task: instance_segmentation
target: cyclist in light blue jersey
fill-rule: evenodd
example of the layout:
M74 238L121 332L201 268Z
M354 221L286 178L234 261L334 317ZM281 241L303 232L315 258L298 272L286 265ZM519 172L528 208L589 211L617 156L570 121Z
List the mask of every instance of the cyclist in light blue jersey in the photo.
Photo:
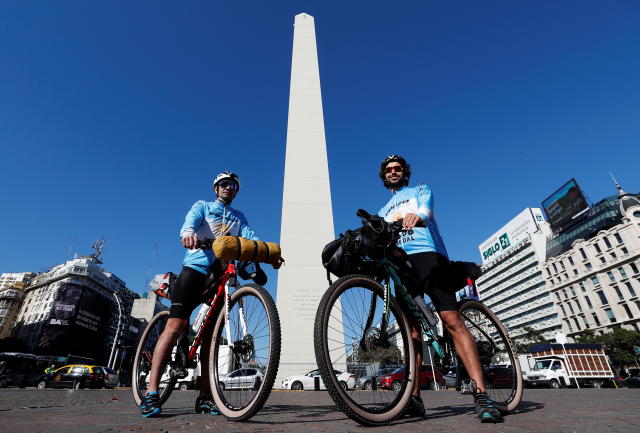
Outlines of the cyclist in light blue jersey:
M424 184L409 188L411 173L409 165L404 158L398 155L390 155L381 162L379 176L392 195L387 204L380 209L379 215L389 222L402 220L405 229L402 233L397 245L405 250L421 285L407 288L413 297L427 293L431 299L443 322L453 338L458 355L461 359L471 379L475 381L474 399L476 412L482 422L498 422L502 420L501 414L487 395L480 360L475 343L458 310L454 287L444 287L442 276L448 272L449 261L446 249L435 219L433 194L430 187ZM423 344L421 327L412 314L408 314L412 340L415 348L417 366L422 365ZM408 410L409 415L423 417L425 413L424 405L420 397L419 381L415 381L413 391ZM402 298L397 299L403 305Z
M170 352L188 324L191 313L200 304L202 292L209 272L220 266L212 250L199 249L199 241L211 239L226 235L239 236L254 240L258 239L249 225L243 213L230 206L240 187L240 181L236 174L229 172L222 172L214 179L213 188L216 194L216 200L212 202L201 200L196 202L188 212L180 232L180 242L187 250L184 258L182 271L171 288L171 300L170 317L154 351L147 395L143 399L140 405L141 414L145 417L158 416L161 412L159 401L158 387ZM206 413L217 414L218 410L212 399L208 374L201 374L200 394L196 401L195 408L196 413ZM200 357L200 365L207 366L212 335L203 335Z

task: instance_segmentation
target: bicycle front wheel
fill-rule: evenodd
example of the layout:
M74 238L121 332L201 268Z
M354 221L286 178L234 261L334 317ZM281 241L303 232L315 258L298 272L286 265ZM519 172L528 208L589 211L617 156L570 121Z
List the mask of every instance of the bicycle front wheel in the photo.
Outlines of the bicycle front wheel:
M479 301L471 300L464 300L460 306L460 312L467 327L475 340L482 368L487 393L495 403L497 408L504 412L514 411L521 400L523 392L523 382L520 365L513 345L504 326L490 309Z
M135 355L132 373L132 388L134 399L137 405L140 405L142 399L146 393L149 381L154 350L157 342L164 329L169 318L169 311L163 311L154 316L146 328L140 341ZM172 375L170 365L172 361L171 358L167 363L165 370L162 374L159 389L160 404L162 404L168 399L176 384L177 378ZM172 351L170 357L174 357L175 353Z
M241 287L230 296L228 303L228 314L223 310L216 316L209 359L209 371L213 398L221 413L228 419L234 421L244 421L256 414L267 400L273 386L279 365L281 341L279 316L273 299L265 289L260 286L251 284Z
M347 416L364 425L374 426L387 424L402 414L408 403L416 376L415 355L410 339L410 330L406 317L395 299L390 299L388 313L385 317L385 288L369 277L358 275L349 275L338 280L328 288L319 305L315 319L314 342L317 363L324 383L332 399ZM349 367L357 367L361 377L362 389L355 389L355 376L345 381L344 372ZM391 373L382 375L381 368L388 368Z

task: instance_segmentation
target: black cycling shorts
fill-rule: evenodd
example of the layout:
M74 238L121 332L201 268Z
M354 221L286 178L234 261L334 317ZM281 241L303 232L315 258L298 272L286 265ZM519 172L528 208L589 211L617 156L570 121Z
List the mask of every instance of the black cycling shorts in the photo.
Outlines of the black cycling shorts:
M173 318L188 319L195 308L202 303L202 296L208 277L208 275L186 266L183 266L182 270L171 288L170 295L171 300L170 317Z
M421 283L421 286L411 283L406 284L409 291L412 296L419 294L426 293L431 299L437 311L459 311L454 290L448 287L444 287L439 276L445 274L449 265L449 259L441 254L434 252L424 252L407 255L415 270L415 275Z

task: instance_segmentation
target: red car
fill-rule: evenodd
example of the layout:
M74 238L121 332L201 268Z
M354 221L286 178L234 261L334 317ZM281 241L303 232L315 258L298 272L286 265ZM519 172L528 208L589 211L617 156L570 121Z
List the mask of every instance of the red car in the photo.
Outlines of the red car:
M419 376L420 380L420 388L427 389L435 389L437 382L438 386L446 388L446 382L443 376L439 370L435 369L436 382L433 379L433 371L431 365L421 365ZM391 374L383 375L378 378L378 387L398 391L401 389L405 371L404 367L400 367Z

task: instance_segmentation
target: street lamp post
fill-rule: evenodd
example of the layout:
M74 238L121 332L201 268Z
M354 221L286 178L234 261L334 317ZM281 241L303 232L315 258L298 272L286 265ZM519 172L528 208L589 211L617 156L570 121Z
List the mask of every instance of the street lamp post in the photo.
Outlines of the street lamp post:
M115 292L111 293L113 294L116 300L118 308L119 314L118 319L118 323L116 331L114 338L110 355L108 365L109 368L113 368L112 363L112 361L115 365L115 361L113 358L115 349L117 342L119 336L122 316L122 313L120 301L118 297Z

